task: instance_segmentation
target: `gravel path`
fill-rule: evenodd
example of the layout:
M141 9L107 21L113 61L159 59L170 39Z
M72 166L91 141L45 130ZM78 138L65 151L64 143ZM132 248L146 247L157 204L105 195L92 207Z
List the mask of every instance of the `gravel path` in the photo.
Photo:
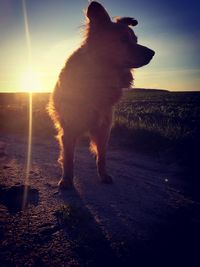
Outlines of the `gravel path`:
M75 189L67 191L58 191L57 184L60 174L60 169L56 161L58 150L56 142L34 140L32 154L32 167L30 171L29 180L30 185L27 189L27 197L24 210L22 207L24 188L27 145L26 141L16 136L0 137L0 156L1 161L0 178L0 252L1 266L119 266L145 266L150 263L156 266L200 266L200 261L198 257L199 249L197 245L200 239L200 204L187 194L187 180L183 179L182 169L161 157L150 157L111 147L108 154L108 165L114 180L114 185L103 185L99 182L96 172L94 161L86 146L81 145L77 148L75 166Z

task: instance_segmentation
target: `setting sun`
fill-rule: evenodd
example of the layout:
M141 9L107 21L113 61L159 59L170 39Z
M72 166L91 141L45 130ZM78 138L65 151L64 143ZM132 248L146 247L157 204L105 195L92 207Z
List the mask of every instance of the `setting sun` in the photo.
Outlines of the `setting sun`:
M21 82L22 86L22 90L27 92L41 92L42 90L42 84L41 79L39 73L32 71L26 71L22 76Z

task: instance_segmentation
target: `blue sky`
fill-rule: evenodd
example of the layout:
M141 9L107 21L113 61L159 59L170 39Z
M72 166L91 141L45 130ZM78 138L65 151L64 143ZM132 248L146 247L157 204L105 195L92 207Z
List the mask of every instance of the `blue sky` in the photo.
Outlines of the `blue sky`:
M200 90L200 58L199 54L200 40L200 27L199 16L200 2L192 0L190 1L171 0L165 1L151 0L125 0L121 1L117 0L103 0L98 2L103 4L111 16L131 16L136 18L139 23L134 29L140 43L149 47L156 51L156 55L150 64L142 68L135 71L135 86L147 88L162 88L172 90ZM81 27L85 22L83 11L88 5L88 1L84 0L69 1L59 0L26 0L26 5L31 45L31 64L36 74L35 79L40 80L39 90L46 91L50 91L53 89L57 76L65 61L72 51L78 47L82 39ZM25 32L22 0L0 0L0 34L1 38L0 47L0 91L19 91L23 90L23 79L26 84L32 80L27 80L27 71L29 67L27 44Z

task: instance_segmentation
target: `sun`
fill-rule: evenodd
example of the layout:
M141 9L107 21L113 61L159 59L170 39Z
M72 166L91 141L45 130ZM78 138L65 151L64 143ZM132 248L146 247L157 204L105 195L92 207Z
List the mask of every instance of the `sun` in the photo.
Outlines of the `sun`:
M21 80L21 82L22 90L26 92L41 92L42 90L42 86L41 79L39 73L36 72L31 70L32 71L27 71L23 73Z

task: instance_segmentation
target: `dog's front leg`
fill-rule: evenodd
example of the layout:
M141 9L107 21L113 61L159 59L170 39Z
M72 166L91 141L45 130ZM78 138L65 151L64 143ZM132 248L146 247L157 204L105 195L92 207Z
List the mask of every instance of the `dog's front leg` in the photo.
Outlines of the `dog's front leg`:
M74 171L73 173L74 167L74 154L75 144L76 140L74 136L70 136L69 131L67 132L64 131L64 135L63 135L61 140L63 148L63 153L62 158L63 156L62 165L62 177L58 184L60 188L65 189L72 187L73 187L73 181Z
M91 146L93 146L92 150L95 152L96 156L96 161L98 173L101 179L101 182L109 184L113 182L112 177L107 173L106 166L106 152L109 138L110 134L111 127L112 121L112 115L110 115L101 126L91 132Z

